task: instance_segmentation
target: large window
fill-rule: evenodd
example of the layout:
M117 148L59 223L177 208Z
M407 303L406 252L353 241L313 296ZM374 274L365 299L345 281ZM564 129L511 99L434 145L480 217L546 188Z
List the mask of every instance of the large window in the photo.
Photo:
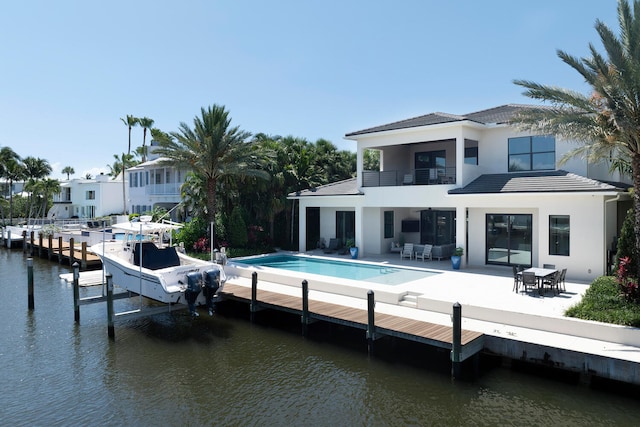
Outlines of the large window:
M455 211L421 210L420 239L420 244L444 245L446 244L455 243L455 223L456 215Z
M509 158L508 170L511 172L541 170L555 170L555 138L552 136L529 136L525 137L509 138L508 142Z
M393 238L394 236L394 211L384 211L384 238Z
M355 211L336 211L336 238L341 239L342 244L345 244L347 240L351 239L355 239Z
M549 215L549 254L553 255L570 256L570 217L567 215Z
M487 229L486 240L486 260L487 264L514 265L532 266L532 215L526 214L488 214L486 217L486 225Z
M438 179L439 176L444 176L446 173L446 150L438 150L440 151L420 152L415 153L414 163L415 171L415 184L428 184Z

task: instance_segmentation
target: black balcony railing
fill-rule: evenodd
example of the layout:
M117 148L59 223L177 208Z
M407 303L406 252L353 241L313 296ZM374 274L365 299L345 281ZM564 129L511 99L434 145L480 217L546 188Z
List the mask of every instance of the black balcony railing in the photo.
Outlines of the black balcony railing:
M433 185L456 184L456 174L455 167L443 167L441 168L429 168L405 170L375 171L363 171L362 175L364 187L397 186L408 185Z

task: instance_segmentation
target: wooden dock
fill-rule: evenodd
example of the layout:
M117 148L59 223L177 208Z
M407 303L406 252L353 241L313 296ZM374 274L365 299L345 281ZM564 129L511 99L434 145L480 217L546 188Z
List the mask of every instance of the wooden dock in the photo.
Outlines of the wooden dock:
M25 231L21 237L21 247L24 253L28 253L32 256L38 256L42 258L47 258L52 261L56 260L60 263L71 265L76 262L80 263L81 270L93 269L101 267L101 260L97 255L88 250L86 242L78 244L74 242L74 237L64 241L62 237L53 238L52 236L44 237L41 235L35 236L35 232L31 231L28 235Z
M452 326L445 326L399 316L380 313L375 313L375 329L371 338L371 313L367 310L355 308L327 302L314 300L308 300L308 313L305 313L303 296L294 296L263 290L255 291L249 287L227 283L220 294L223 300L232 300L248 303L253 306L252 311L263 309L271 309L301 315L304 322L321 321L343 325L367 331L368 338L374 340L383 336L391 336L450 350L453 346L454 331ZM484 335L479 332L461 330L460 344L461 348L459 361L461 362L481 351L484 343ZM256 296L252 297L254 291Z

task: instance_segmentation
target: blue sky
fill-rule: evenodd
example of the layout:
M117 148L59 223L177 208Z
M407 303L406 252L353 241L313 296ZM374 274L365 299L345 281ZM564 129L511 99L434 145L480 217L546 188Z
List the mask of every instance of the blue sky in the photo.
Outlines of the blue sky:
M234 125L252 133L302 137L312 142L320 138L328 139L341 149L355 150L355 142L343 140L346 133L436 111L461 114L510 103L532 103L512 81L526 79L582 91L587 90L581 77L555 55L558 48L577 56L587 55L590 41L601 50L594 24L599 18L617 32L617 0L515 0L278 1L206 0L50 1L7 1L0 16L0 146L9 146L20 155L46 158L54 168L53 178L66 178L60 171L64 166L73 166L76 177L108 171L114 155L127 151L127 127L119 120L128 114L154 119L155 126L167 132L175 131L181 121L191 125L200 108L219 103L228 109ZM132 148L142 144L142 129L133 129Z

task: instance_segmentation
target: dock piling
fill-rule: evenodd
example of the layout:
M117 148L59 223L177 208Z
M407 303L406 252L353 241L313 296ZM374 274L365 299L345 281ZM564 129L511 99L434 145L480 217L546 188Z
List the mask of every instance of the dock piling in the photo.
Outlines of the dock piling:
M250 319L252 323L255 321L255 314L258 308L257 303L257 272L254 271L252 274L251 300L250 307Z
M28 310L34 310L34 288L33 261L32 257L27 259L28 281Z
M73 264L73 287L74 309L74 319L77 324L80 320L79 287L79 266L77 262Z
M368 320L366 336L367 337L368 351L371 356L373 354L374 340L376 339L375 326L375 302L374 293L371 289L367 293L367 304Z
M459 378L461 373L461 348L462 350L461 339L462 335L461 328L461 306L459 302L456 302L453 306L453 317L452 315L453 327L452 334L453 334L451 355L452 367L452 378Z
M108 332L108 336L111 340L115 340L114 317L113 294L113 284L112 275L109 273L106 274L107 290L107 302Z
M309 293L308 286L308 281L303 279L302 284L302 314L301 318L302 324L302 333L304 337L308 337L309 310L309 306L308 293Z

